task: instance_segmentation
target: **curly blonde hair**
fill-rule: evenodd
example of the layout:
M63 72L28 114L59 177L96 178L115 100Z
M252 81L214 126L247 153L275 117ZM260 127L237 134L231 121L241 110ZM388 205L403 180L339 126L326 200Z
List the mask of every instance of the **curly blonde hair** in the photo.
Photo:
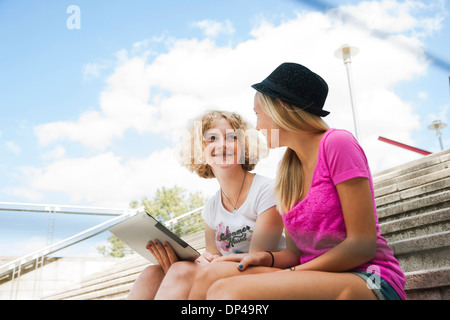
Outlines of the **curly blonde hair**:
M264 141L258 136L257 132L243 117L236 113L225 111L211 110L205 112L188 123L185 134L183 135L179 153L181 164L187 168L191 173L196 173L199 177L208 179L216 177L211 167L205 162L204 151L206 146L206 142L204 136L209 129L213 128L217 120L222 118L227 120L231 126L237 133L237 137L242 147L241 158L238 162L245 171L252 171L255 167L257 162L268 154L268 149Z

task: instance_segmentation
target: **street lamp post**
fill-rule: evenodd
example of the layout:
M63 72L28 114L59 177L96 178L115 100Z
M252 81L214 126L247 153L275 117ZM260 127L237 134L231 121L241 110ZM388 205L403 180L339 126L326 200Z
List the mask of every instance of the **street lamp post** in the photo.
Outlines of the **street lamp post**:
M353 79L351 69L351 61L352 56L356 56L359 52L359 49L355 47L345 44L335 51L335 56L338 58L343 59L344 64L346 67L350 95L353 117L355 132L356 139L358 140L358 133L359 132L358 125L358 118L356 106L353 91Z
M436 135L438 138L440 143L441 151L444 150L442 139L442 129L448 126L447 125L447 124L438 120L434 120L430 126L429 124L428 128L431 130L435 130L436 131Z

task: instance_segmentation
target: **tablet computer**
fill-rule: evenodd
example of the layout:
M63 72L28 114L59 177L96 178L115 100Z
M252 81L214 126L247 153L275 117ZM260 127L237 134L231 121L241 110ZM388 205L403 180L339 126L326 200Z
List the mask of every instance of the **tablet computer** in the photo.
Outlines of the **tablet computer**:
M154 264L158 264L157 260L146 247L149 240L157 240L161 243L168 242L174 250L177 256L180 261L194 260L201 255L200 253L183 240L168 229L161 223L149 214L146 212L140 212L135 215L110 227L109 231L115 235L132 249Z

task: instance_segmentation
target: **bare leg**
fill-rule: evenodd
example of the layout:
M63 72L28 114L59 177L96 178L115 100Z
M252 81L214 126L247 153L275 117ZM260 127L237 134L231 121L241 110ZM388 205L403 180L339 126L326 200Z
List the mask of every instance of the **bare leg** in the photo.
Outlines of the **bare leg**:
M183 261L185 262L177 262L171 265L171 266L163 280L155 297L155 300L177 300L175 299L183 300L187 299L195 277L196 272L200 267L199 263Z
M232 262L218 262L207 265L203 265L197 270L195 279L191 290L189 295L189 299L195 300L206 299L206 294L210 286L218 280L221 279L231 277L239 279L241 276L246 275L258 273L265 273L278 271L281 270L276 268L262 267L250 267L243 271L239 271L237 268L238 263ZM229 279L224 279L223 281L227 281Z
M127 300L152 300L155 296L160 285L164 277L164 271L160 265L150 265L144 269L135 281L127 297Z
M269 300L282 299L286 300L291 299L303 299L307 300L318 299L334 300L335 299L367 299L374 300L376 297L361 278L351 273L334 273L314 271L294 271L285 270L277 272L233 277L216 281L210 288L207 293L207 299L211 299L215 300L220 299L237 300L256 299Z

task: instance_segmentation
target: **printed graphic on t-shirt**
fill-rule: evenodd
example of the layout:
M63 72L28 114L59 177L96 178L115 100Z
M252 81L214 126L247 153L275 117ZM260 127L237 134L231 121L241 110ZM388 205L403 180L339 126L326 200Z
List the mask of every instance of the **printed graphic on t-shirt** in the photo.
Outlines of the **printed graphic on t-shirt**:
M222 221L218 226L216 230L216 242L217 248L223 251L233 253L245 253L237 248L240 248L239 244L246 241L250 241L252 236L253 230L247 225L235 231L230 231L230 226L225 226Z

